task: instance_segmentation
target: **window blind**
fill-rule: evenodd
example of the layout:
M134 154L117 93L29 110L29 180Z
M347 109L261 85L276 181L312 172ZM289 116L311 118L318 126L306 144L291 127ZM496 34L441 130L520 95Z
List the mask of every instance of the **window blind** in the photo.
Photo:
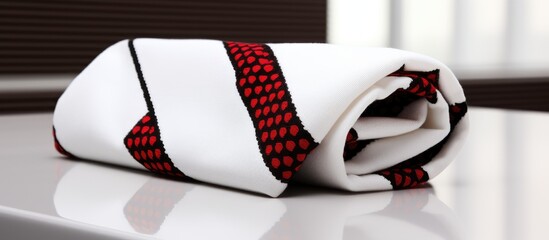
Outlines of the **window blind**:
M0 2L0 74L71 73L78 73L99 53L108 46L122 39L141 37L174 38L201 38L255 42L326 42L326 1L318 0L156 0L57 0L50 1L32 0L5 0Z

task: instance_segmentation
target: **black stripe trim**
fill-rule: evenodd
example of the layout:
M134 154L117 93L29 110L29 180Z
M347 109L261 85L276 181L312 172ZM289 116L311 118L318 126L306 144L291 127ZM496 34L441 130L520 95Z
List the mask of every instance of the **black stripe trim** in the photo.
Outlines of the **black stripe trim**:
M154 109L147 86L146 82L145 82L137 54L134 45L134 39L130 39L129 41L128 39L128 44L131 55L141 88L143 92L144 98L146 102L149 113L156 117Z

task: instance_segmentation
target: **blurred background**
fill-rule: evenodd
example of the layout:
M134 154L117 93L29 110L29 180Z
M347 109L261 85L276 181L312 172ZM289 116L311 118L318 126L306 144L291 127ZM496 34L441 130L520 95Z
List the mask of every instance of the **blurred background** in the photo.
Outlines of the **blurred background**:
M174 38L202 38L256 42L324 42L349 45L398 48L418 52L440 59L453 69L463 85L470 105L517 109L549 111L549 14L549 0L416 0L412 1L396 0L216 0L59 0L50 1L30 0L0 0L0 113L15 113L53 110L56 100L73 78L96 56L105 48L122 39L141 37Z

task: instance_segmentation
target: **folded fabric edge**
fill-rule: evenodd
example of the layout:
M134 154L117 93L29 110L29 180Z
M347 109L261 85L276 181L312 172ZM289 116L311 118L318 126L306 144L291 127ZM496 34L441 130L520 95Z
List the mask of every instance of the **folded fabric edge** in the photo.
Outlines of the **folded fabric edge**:
M264 156L263 160L271 172L275 177L283 182L289 182L296 172L300 170L301 164L307 156L318 144L311 136L307 136L307 132L301 123L295 108L291 102L291 97L289 100L284 98L285 96L290 97L289 90L282 94L281 101L278 105L280 109L286 99L286 108L290 110L291 116L288 121L294 123L288 126L290 127L284 129L292 135L292 132L304 133L294 140L289 140L296 145L288 144L277 145L276 143L268 144L272 130L275 130L277 135L281 135L282 128L276 129L272 129L266 136L265 131L259 131L261 126L267 126L269 123L269 118L262 118L261 114L266 110L265 106L260 110L262 111L259 115L252 105L254 104L253 98L246 98L251 94L247 94L248 91L254 91L258 85L244 87L244 85L249 83L250 79L246 78L247 82L238 89L249 112L251 118L253 119L254 127L257 130L256 135L258 142L262 141L266 143L261 149L262 154ZM177 169L170 160L165 161L161 161L154 164L148 164L149 167L145 166L145 162L140 162L142 159L155 158L162 159L167 157L167 154L161 152L157 153L157 149L161 150L160 145L154 145L160 143L161 145L160 135L150 135L154 133L160 134L157 125L155 129L153 125L138 125L141 124L153 123L155 122L150 120L155 118L148 114L142 117L138 122L130 131L124 141L125 146L131 155L146 168L154 172L158 172L162 174L169 174L173 169ZM402 172L384 172L386 173L384 177L389 180L394 188L402 183L402 187L409 187L416 184L408 182L405 175L408 173L415 172L415 170L404 168L403 166L399 166ZM237 89L241 85L242 79L242 75L246 69L245 62L239 67L239 61L234 60L232 63L235 68L236 80ZM282 154L276 157L265 157L271 154L266 154L269 153L275 152L279 149L288 150L297 148L295 147L300 147L304 152L298 152L292 156ZM418 84L414 87L410 86L407 91L422 95L422 91L414 90L417 86L428 88L428 92L435 85L431 83L427 84L421 84L427 77L422 77L424 79L411 81ZM353 129L351 128L348 134L352 135L346 143L345 147L349 147L352 145L365 145L362 147L357 148L359 149L365 148L368 144L363 142L358 143L359 141L352 136ZM243 54L248 51L241 49L247 47L254 48L258 45L244 44L240 48L239 52L230 53L229 44L225 42L229 56L236 58L237 54ZM154 148L149 149L139 149L139 150L131 148L137 145L135 140L137 136L138 133L141 144L146 137L146 142ZM267 59L262 61L273 61L271 62L265 62L264 66L273 66L273 69L263 67L260 71L270 72L277 68L276 64L268 64L273 62L276 63L276 59ZM66 152L55 136L56 148L60 152L65 155L74 157L74 155ZM428 174L416 174L417 182L421 182L425 177L429 178ZM428 95L425 99L432 101L436 101L436 95L432 96ZM268 49L264 48L262 54L268 53L274 54ZM297 130L292 129L293 125L297 126ZM274 105L268 106L271 111ZM278 78L283 74L274 75ZM239 44L242 43L234 43L232 47ZM247 70L253 72L253 67ZM456 107L451 106L450 109L456 109ZM262 100L259 98L255 104ZM345 150L341 155L347 154ZM459 117L453 117L461 119L464 116ZM279 121L285 121L284 117ZM273 123L278 120L272 119ZM388 179L392 177L393 181ZM131 134L135 134L132 138ZM305 142L301 140L305 138ZM354 141L356 144L350 143ZM290 162L289 156L292 158ZM137 69L138 64L135 64ZM131 44L132 40L128 42ZM465 106L465 113L466 111L466 104ZM264 88L266 86L260 86ZM259 63L259 58L257 60Z

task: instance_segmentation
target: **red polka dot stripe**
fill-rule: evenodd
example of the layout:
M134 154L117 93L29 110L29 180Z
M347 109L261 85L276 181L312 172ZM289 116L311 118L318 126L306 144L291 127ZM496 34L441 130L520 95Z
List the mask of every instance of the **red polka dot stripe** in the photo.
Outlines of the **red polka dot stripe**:
M418 184L422 184L428 181L429 179L428 173L420 166L414 166L416 167L402 168L392 168L380 172L377 174L381 175L390 181L394 189L402 189L414 187L418 185Z
M343 157L344 161L347 161L351 159L355 156L363 149L369 144L376 140L375 139L361 140L358 139L358 134L354 128L351 128L348 133L346 137L346 139L344 147Z
M124 143L127 149L134 159L138 161L142 165L149 170L157 174L182 177L184 175L178 168L174 166L172 161L166 153L160 137L160 133L156 119L153 114L147 113L144 117L140 119L134 127L130 131L124 139Z
M160 130L157 121L154 109L147 86L146 82L144 78L134 44L134 39L128 41L128 45L141 88L143 92L143 96L147 106L148 111L134 126L129 132L124 139L124 143L130 155L143 166L149 170L160 175L181 177L185 176L178 168L174 166L169 156L165 153L165 149L163 143L160 138Z
M431 103L437 103L437 97L436 90L440 87L438 86L439 70L437 69L429 72L409 71L404 70L404 65L398 70L388 76L404 77L408 77L412 79L412 81L406 91L410 93L414 94L420 97L423 97Z
M282 182L288 182L300 168L309 153L318 145L307 130L305 130L298 116L280 67L274 54L268 45L236 42L223 42L235 71L236 79L236 86L253 122L260 151L266 165L274 176Z

